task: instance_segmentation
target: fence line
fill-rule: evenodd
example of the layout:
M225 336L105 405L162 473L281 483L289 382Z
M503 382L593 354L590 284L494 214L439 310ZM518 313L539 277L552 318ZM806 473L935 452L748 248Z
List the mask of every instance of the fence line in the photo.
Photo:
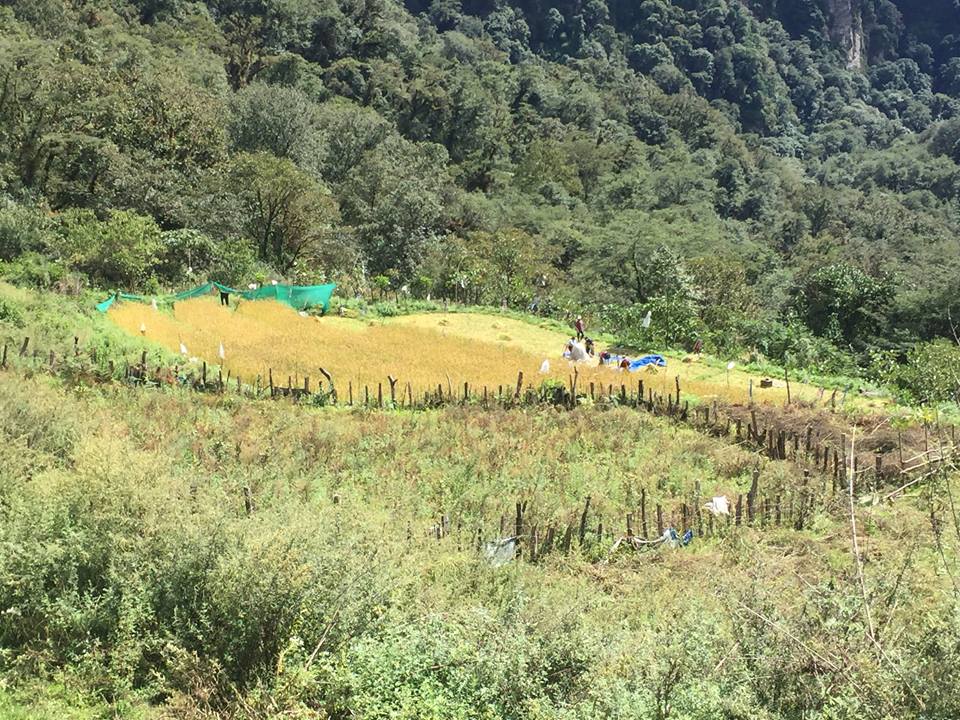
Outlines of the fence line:
M820 482L823 497L829 484L831 498L844 491L846 474L851 464L846 436L829 443L830 434L809 423L801 433L771 422L762 428L755 409L721 408L717 402L690 407L689 400L682 401L680 377L675 376L674 391L665 395L645 387L642 377L635 383L591 383L582 388L575 368L566 386L546 382L538 388L525 384L522 370L514 381L496 386L471 386L467 380L460 385L438 383L435 389L415 390L408 381L398 389L399 379L388 375L386 395L382 381L372 390L367 383L355 399L353 381L348 381L346 398L341 397L330 373L320 366L317 371L324 379L313 384L310 376L301 379L288 375L286 385L275 382L273 369L269 367L265 386L261 376L245 384L240 376L224 375L220 366L213 378L204 360L197 368L149 364L146 350L133 365L126 359L120 371L112 358L100 358L95 347L84 353L76 336L68 351L59 356L51 349L46 356L35 345L30 353L31 338L25 336L16 356L34 367L95 382L123 381L131 386L183 386L197 392L225 394L232 391L247 398L287 398L296 403L376 409L426 410L450 406L476 406L486 409L543 406L571 409L587 404L599 411L622 406L661 417L739 446L775 461L788 461L804 469L804 487ZM956 458L956 428L951 426L949 443L940 433L938 444L907 459L894 464L884 464L883 453L855 454L852 460L855 494L878 491L893 484L900 486L884 499L891 498ZM776 525L784 518L803 529L803 509L808 501L791 499L788 510L781 505L782 498L759 497L755 485L747 499L747 514L769 520L775 507ZM9 368L8 343L4 343L0 356L0 370ZM737 500L736 524L740 524L742 497ZM640 510L646 538L646 507ZM582 521L578 537L587 533Z

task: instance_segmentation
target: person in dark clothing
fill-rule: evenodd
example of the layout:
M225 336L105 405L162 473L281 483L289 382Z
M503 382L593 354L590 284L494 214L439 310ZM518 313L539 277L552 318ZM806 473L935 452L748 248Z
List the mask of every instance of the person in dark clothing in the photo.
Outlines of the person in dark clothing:
M229 306L229 293L222 290L220 292L220 300L221 306Z
M576 335L576 340L583 340L585 336L584 328L585 329L584 323L582 317L578 315L575 323Z
M592 357L595 353L595 349L594 342L591 338L587 337L585 341L585 348L588 355Z

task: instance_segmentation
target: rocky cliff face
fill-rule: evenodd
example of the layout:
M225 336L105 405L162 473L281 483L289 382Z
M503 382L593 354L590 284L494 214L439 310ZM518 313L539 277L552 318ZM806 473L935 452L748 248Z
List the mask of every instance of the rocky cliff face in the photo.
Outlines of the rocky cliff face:
M846 54L848 68L862 68L866 52L866 41L863 26L863 22L859 0L827 0L827 6L829 13L828 21L829 25L828 30L831 39L841 47Z

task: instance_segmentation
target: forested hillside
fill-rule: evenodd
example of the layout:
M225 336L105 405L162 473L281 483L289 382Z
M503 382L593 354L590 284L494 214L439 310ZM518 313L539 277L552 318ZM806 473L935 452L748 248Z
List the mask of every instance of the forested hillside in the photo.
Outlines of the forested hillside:
M545 2L488 0L205 0L3 0L0 15L0 257L7 278L41 287L152 288L193 284L206 277L233 284L276 275L301 284L335 279L343 294L389 292L527 307L547 313L581 311L633 344L685 345L700 335L716 353L751 351L791 364L867 375L917 390L901 368L959 367L950 318L960 319L960 13L954 0L644 0ZM918 399L948 399L957 389L949 371ZM648 332L639 323L649 309L657 320Z

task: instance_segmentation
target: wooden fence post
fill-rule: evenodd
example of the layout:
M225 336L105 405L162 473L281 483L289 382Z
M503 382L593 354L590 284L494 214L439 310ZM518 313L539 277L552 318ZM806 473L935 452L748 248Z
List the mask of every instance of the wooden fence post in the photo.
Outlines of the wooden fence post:
M522 387L523 379L523 373L521 369L518 373L516 388L514 396L515 399L519 399Z
M24 357L27 353L30 339L27 335L24 339L19 352L19 357Z
M585 500L585 505L581 517L578 538L580 547L583 547L585 540L586 527L591 500L591 496L587 496Z
M390 387L390 393L391 403L395 408L396 404L395 386L397 382L397 379L392 377L393 376L388 375L388 380Z
M525 508L525 504L518 501L516 504L515 535L517 539L517 557L520 558L522 554L522 540L521 540L523 533L523 516Z
M679 407L681 391L679 375L675 376L676 394L676 403Z
M645 487L641 487L641 502L640 506L641 516L641 526L642 534L644 539L649 539L647 516L647 510L646 491Z
M703 532L703 528L701 506L701 484L698 479L695 483L694 505L692 509L696 523L697 530L697 534L702 536Z
M657 503L656 508L657 521L658 537L662 536L664 532L663 523L663 516L661 504Z

